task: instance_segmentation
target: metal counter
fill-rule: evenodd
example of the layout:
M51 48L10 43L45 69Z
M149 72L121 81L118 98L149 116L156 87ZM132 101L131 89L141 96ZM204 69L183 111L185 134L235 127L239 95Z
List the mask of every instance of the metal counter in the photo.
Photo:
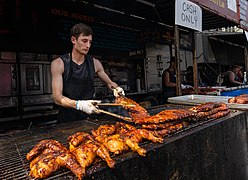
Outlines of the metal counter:
M243 180L247 179L248 175L247 157L248 153L247 148L247 113L240 111L233 111L227 116L222 118L196 123L179 132L164 138L165 142L162 144L156 144L146 141L140 145L148 151L145 157L141 157L136 153L129 151L121 155L112 156L116 163L115 169L110 169L105 162L100 161L87 168L87 174L83 179L117 180L148 179L154 180L171 179L229 179L236 179ZM104 115L101 119L90 119L58 125L50 127L45 127L29 130L15 131L4 134L0 134L0 179L10 180L15 179L31 179L28 175L29 171L29 163L26 159L26 155L40 140L47 139L51 139L58 140L68 148L67 137L79 131L89 132L100 125L105 124L114 123L119 120L111 118ZM70 170L65 169L61 169L46 179L77 179ZM161 106L150 109L150 113L155 113L171 106Z

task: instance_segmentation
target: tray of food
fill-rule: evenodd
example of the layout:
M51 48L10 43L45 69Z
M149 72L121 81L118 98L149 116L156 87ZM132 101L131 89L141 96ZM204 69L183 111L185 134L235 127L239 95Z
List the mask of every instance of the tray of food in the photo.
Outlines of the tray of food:
M220 96L202 95L186 95L182 96L172 97L168 98L168 102L176 104L194 105L198 105L203 103L212 102L219 102L226 103L230 109L248 110L248 104L230 103L229 104L228 100L234 97L230 96Z

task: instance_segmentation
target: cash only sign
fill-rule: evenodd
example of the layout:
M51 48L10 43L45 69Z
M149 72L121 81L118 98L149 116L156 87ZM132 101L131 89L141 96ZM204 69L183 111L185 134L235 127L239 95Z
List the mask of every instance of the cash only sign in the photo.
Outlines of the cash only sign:
M175 24L190 28L198 31L202 31L202 9L197 5L196 4L186 0L176 0L175 3Z

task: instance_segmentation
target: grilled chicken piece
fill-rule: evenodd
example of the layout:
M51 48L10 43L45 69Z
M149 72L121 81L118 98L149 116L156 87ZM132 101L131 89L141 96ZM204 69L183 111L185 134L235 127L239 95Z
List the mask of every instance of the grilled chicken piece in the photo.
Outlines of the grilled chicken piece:
M90 134L82 132L79 132L75 134L68 137L68 139L70 146L70 152L72 152L76 158L83 169L85 170L85 168L92 164L96 156L98 156L102 159L107 162L107 163L110 168L114 168L115 162L116 161L112 160L106 147L102 144L101 144L94 140L94 139Z
M153 132L143 129L136 129L135 127L128 124L118 122L114 125L115 129L115 130L114 134L110 135L108 133L104 133L101 131L103 133L96 133L103 128L100 126L97 130L93 130L92 133L98 141L104 144L109 150L111 152L115 154L119 154L123 152L124 151L128 150L128 147L132 149L134 151L138 152L139 155L144 156L145 156L146 152L146 150L142 148L138 145L143 139L147 139L152 141L154 142L158 142L162 143L163 139L159 137L156 136ZM102 126L107 129L108 125L107 125ZM110 126L113 127L111 124Z
M134 106L123 106L128 112L131 118L135 121L136 119L143 118L150 116L150 115L147 111L147 110L137 103L129 98L121 96L122 97L117 97L115 101L116 101L116 103L131 105L136 105Z
M30 161L31 161L30 166L30 176L37 179L38 178L45 178L52 174L54 172L58 170L62 167L65 167L71 170L78 178L79 179L81 179L84 172L83 170L78 163L75 158L62 144L57 141L53 140L44 140L40 142L27 154L26 158Z
M129 138L125 138L127 137L119 134L107 135L103 135L97 136L94 138L106 146L109 151L115 154L120 154L123 152L128 150L129 148L129 147L134 151L136 151L143 155L147 152L146 151L138 146L138 144L134 142Z
M121 139L120 135L115 133L116 132L116 128L115 125L102 125L98 127L98 129L90 131L92 132L92 134L97 141L105 145L106 148L111 152L115 154L120 154L124 151L128 150L128 146L124 143L123 139Z
M123 152L128 150L129 149L128 146L121 137L120 134L113 134L115 135L106 136L103 140L102 138L102 143L107 147L109 151L115 154L121 154Z

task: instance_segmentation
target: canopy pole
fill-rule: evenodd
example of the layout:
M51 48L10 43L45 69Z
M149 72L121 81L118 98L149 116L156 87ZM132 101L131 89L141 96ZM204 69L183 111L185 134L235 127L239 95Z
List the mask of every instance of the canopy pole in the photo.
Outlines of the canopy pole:
M196 34L194 30L193 29L192 36L192 47L193 53L192 51L193 55L193 70L194 86L194 94L198 94L198 71L197 62L196 47Z
M177 25L175 25L174 34L174 41L175 51L176 67L177 65L176 72L176 90L177 96L181 96L182 94L181 86L180 71L180 44L179 33L179 29Z

